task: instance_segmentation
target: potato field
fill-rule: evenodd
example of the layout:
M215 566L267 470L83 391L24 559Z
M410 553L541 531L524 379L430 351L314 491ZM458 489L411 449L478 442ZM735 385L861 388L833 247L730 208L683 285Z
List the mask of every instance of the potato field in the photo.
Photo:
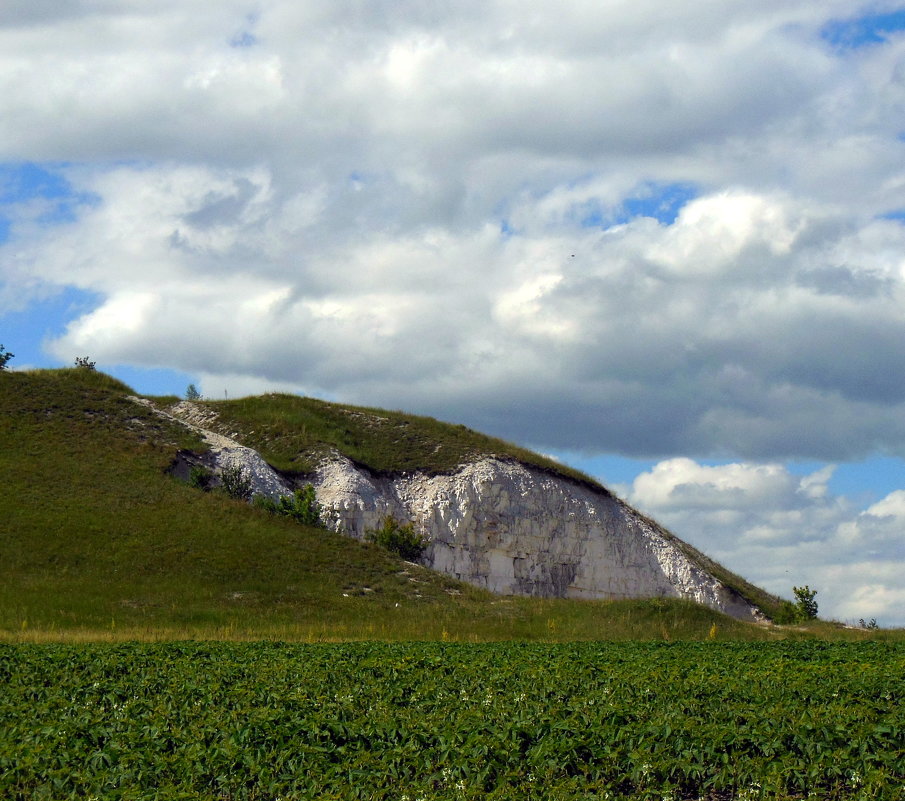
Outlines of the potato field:
M282 644L284 643L189 643L93 645L0 645L0 799L267 799L390 799L404 801L483 799L712 799L905 799L905 645L879 642L476 644L420 643Z

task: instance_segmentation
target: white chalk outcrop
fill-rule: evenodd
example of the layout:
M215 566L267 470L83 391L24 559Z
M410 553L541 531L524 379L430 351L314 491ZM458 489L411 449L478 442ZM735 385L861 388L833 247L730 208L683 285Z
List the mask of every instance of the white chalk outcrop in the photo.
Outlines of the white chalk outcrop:
M647 597L680 597L696 601L741 619L754 620L762 617L758 609L693 562L677 542L622 502L607 493L520 463L486 458L464 465L452 474L379 477L360 469L338 454L322 463L313 481L320 503L333 510L338 528L360 539L389 513L402 521L412 521L429 543L422 562L433 569L495 593L585 599L617 599Z
M412 521L429 544L421 561L430 568L495 593L583 599L619 599L653 597L687 598L743 620L762 620L761 611L718 580L686 554L679 542L626 504L602 490L523 464L486 457L463 465L450 474L430 475L418 473L380 477L360 468L338 453L322 461L311 481L336 530L361 540L389 514L403 522ZM170 408L169 414L200 433L212 448L208 458L216 471L235 466L243 468L252 482L253 492L275 498L292 492L292 484L268 465L257 452L206 428L216 416L186 401Z
M233 439L204 427L216 420L216 415L189 401L182 401L172 406L165 412L158 409L148 400L134 397L134 401L152 409L158 414L181 423L198 434L210 448L210 452L203 458L193 460L203 465L212 467L217 474L222 474L222 470L235 469L242 470L250 482L252 493L264 495L275 499L283 495L291 494L293 490L291 483L278 474L254 449L242 445ZM183 466L183 472L188 468Z

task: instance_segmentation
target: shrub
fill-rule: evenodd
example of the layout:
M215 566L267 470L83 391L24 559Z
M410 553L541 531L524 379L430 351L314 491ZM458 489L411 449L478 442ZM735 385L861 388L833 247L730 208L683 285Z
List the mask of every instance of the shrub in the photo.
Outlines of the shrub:
M239 465L224 468L221 472L221 484L224 490L229 496L238 500L242 500L246 501L250 499L253 487L251 478L247 471Z
M75 367L89 370L94 371L96 368L96 362L89 359L86 355L85 357L76 357L75 361L74 363Z
M427 540L420 535L415 533L413 521L402 525L393 515L386 515L380 528L366 531L366 539L408 560L416 560L422 555L428 544Z
M282 496L276 501L261 495L255 496L254 501L255 505L272 513L289 517L301 524L321 528L327 528L322 516L323 506L317 501L314 487L310 483L301 489L296 489L292 496Z
M0 370L5 370L7 364L14 356L14 354L7 352L2 344L0 344Z
M186 389L185 394L185 399L189 401L194 401L201 400L202 397L199 391L193 383L190 383Z
M194 466L190 468L189 479L189 484L194 488L206 491L209 489L213 476L211 471L201 466Z
M797 607L791 601L783 600L780 604L779 608L773 616L773 620L776 624L783 625L793 624L799 620Z
M778 610L773 617L774 622L778 624L787 624L800 623L809 620L816 619L818 606L814 598L817 592L806 585L802 587L792 587L796 599L794 603L787 600L782 601Z

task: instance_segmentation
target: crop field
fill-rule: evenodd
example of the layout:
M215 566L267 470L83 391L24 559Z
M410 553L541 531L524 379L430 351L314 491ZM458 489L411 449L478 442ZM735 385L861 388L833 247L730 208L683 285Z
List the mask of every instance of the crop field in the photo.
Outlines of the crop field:
M813 641L764 643L388 644L195 643L88 645L0 645L0 799L388 799L412 801L475 799L905 799L904 645L884 642L830 643Z

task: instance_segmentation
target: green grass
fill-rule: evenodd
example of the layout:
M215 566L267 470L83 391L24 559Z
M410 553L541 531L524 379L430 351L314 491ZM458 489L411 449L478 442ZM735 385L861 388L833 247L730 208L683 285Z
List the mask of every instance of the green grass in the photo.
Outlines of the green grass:
M452 640L755 639L822 636L861 638L868 634L814 626L769 629L737 622L705 608L677 601L578 602L497 597L398 559L375 546L270 515L216 493L203 493L165 473L180 449L202 450L203 443L181 426L128 399L133 391L106 375L83 369L0 373L0 633L6 641L141 639ZM285 408L317 408L318 402L280 397L247 402L262 415L272 401L275 417ZM415 442L425 440L435 421L402 425ZM460 456L482 439L472 432L459 447ZM338 408L326 403L331 421L344 417ZM387 413L390 420L418 419ZM443 440L452 452L454 436Z
M433 418L371 408L342 405L309 398L283 394L268 395L229 401L204 401L200 405L218 414L217 430L260 452L269 463L280 470L302 474L313 472L320 458L335 449L357 464L379 474L394 474L417 470L434 474L453 471L463 463L482 455L514 460L546 470L606 492L604 488L587 475L510 443L481 434L466 427L442 422Z
M201 442L127 398L128 390L86 370L64 373L0 374L0 434L5 444L0 456L2 538L0 542L0 627L9 631L161 627L198 630L321 624L364 619L377 607L385 614L398 603L425 604L446 598L451 588L473 603L477 592L423 570L423 584L410 581L403 565L381 550L324 530L301 527L220 495L202 493L164 474L179 448L202 448Z

